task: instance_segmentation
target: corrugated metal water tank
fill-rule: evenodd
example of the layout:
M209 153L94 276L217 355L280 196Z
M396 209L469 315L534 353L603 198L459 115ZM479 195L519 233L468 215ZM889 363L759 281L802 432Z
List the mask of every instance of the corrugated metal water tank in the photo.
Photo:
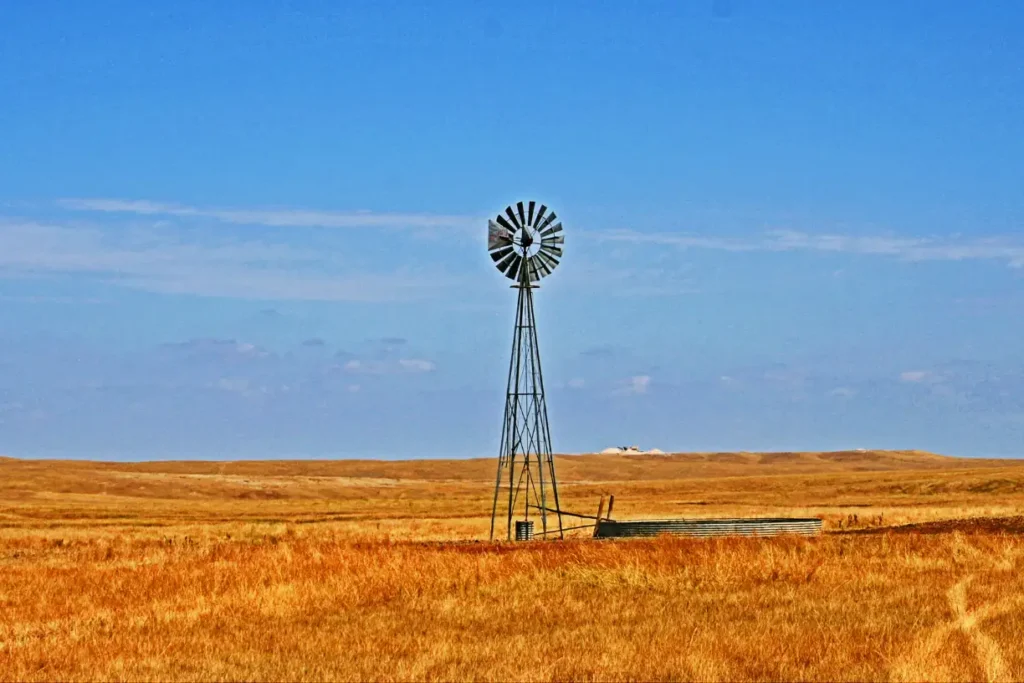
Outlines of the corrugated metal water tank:
M516 521L515 526L515 541L527 541L533 539L533 529L534 521Z
M701 537L726 536L773 536L783 534L815 535L821 532L822 520L815 518L739 518L735 519L691 519L623 521L601 520L594 535L599 538L638 537L656 536L662 534Z

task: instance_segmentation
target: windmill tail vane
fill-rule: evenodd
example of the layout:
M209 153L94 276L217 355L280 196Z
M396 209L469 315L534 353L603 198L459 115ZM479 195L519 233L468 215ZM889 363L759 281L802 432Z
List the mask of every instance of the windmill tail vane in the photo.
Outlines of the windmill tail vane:
M492 539L504 521L506 538L511 540L514 527L516 540L527 540L533 536L533 522L539 519L542 537L563 536L562 513L560 509L532 295L537 282L554 271L562 257L564 240L563 227L556 214L545 205L530 201L509 206L488 223L488 251L498 270L516 283L512 285L518 292L511 357L509 364L505 409L495 488L490 534Z

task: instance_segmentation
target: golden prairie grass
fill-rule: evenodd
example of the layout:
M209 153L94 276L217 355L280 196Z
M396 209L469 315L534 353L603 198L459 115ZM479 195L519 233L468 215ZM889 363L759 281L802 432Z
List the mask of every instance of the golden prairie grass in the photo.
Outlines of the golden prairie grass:
M1024 462L967 461L912 454L717 455L617 460L597 456L558 459L564 507L592 513L600 494L616 493L616 517L820 515L829 531L819 538L591 540L522 544L480 542L487 530L494 462L326 463L155 463L128 465L0 460L0 678L7 680L583 679L972 680L1024 680L1024 517Z

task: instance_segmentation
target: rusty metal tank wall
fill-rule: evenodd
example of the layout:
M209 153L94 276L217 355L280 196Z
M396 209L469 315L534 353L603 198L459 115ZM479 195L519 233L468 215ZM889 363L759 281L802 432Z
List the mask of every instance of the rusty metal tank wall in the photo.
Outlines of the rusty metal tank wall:
M699 537L730 536L773 536L783 534L814 535L819 534L822 528L822 520L815 518L764 518L762 519L694 519L622 521L602 520L596 530L595 537L602 538L637 537L646 537L664 534Z

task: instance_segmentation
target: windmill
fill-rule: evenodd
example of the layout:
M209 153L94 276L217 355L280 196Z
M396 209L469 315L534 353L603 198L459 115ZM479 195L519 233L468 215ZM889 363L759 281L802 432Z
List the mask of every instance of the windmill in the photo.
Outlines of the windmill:
M555 213L542 204L521 201L488 222L488 251L498 270L515 283L518 295L511 357L509 367L505 409L491 523L490 538L494 538L499 516L499 500L507 497L506 531L506 539L512 539L514 517L519 509L522 519L515 520L516 540L529 540L533 535L532 511L540 519L543 535L556 534L563 536L562 513L559 503L533 305L533 290L540 286L536 283L555 269L561 258L564 241L563 228ZM548 529L549 512L557 518L557 528Z

